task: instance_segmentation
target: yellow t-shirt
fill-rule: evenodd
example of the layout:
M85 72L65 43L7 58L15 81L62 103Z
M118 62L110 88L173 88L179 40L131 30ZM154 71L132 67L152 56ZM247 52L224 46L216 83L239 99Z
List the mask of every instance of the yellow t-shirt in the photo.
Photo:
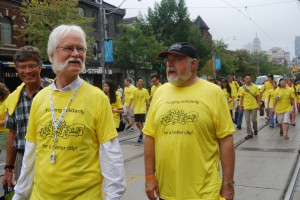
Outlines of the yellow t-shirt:
M125 106L129 106L130 98L130 97L132 94L133 90L137 89L136 88L135 86L131 85L129 87L125 87L124 89L124 93L123 94L125 98L124 104Z
M243 86L240 86L238 90L238 96L239 104L237 105L242 106L241 103L240 99L241 95L241 94L243 91Z
M117 90L116 92L116 102L112 104L111 103L111 108L114 110L118 110L123 108L123 105L122 105L120 93ZM118 113L113 113L113 116L116 128L119 128L120 122L120 114Z
M275 109L276 113L284 113L290 111L291 111L292 108L290 100L294 98L294 93L291 89L287 88L277 88L275 91L275 98L279 97L279 99L276 103Z
M270 97L270 99L268 103L269 107L269 108L273 108L274 106L275 94L275 90L274 89L270 89L268 92L268 96L267 94L268 98Z
M297 96L296 94L297 98L295 99L297 99L297 103L300 103L300 85L299 83L296 87Z
M7 97L4 101L0 102L0 121L4 120L6 116L7 106ZM8 129L3 127L5 126L3 126L1 127L0 128L0 132L7 132L10 130Z
M223 88L223 93L224 91L227 101L233 100L231 99L233 98L234 99L235 98L232 94L235 92L231 91L231 97L230 95L227 91L227 89L225 88ZM233 110L233 101L232 101L228 103L230 111L231 110Z
M271 90L273 87L272 83L268 81L264 83L260 90L260 91L264 91L263 95L262 96L262 101L263 101L267 100L268 96L268 94L267 94L269 90Z
M237 94L239 86L238 83L237 83L234 81L233 81L230 83L228 82L231 88L232 92L232 96L234 96L234 100L237 100Z
M151 97L152 99L156 91L161 85L161 82L158 86L154 85L151 87Z
M130 96L130 99L133 99L134 114L146 114L147 108L147 102L150 98L148 91L144 88L140 89L136 88L132 93L132 96Z
M258 104L256 98L251 95L250 93L254 94L253 95L257 97L260 94L259 91L258 87L254 84L250 84L252 85L245 85L242 87L243 89L241 93L241 97L243 97L243 103L244 109L249 110L255 109L258 108ZM250 92L251 93L247 92L245 91L244 87L246 87Z
M200 79L198 82L188 87L176 87L168 83L162 85L155 95L150 106L143 133L155 139L155 168L160 190L160 198L165 199L180 200L184 199L211 200L218 200L220 192L221 184L219 169L220 169L219 162L220 164L218 138L223 138L231 134L235 131L229 110L225 94L220 87L205 80Z
M35 97L32 104L27 132L26 136L26 140L36 143L36 157L34 165L34 179L33 189L30 200L51 199L77 200L86 199L102 199L102 185L103 177L101 173L99 157L99 150L100 144L104 143L118 136L117 135L109 102L105 94L97 88L83 81L76 96L68 108L62 123L58 131L58 138L56 150L53 149L53 139L55 132L50 106L50 88L53 86L49 86L39 92ZM56 119L59 120L65 106L69 103L74 91L64 92L53 91L53 101ZM55 150L56 159L54 164L50 163L50 154Z

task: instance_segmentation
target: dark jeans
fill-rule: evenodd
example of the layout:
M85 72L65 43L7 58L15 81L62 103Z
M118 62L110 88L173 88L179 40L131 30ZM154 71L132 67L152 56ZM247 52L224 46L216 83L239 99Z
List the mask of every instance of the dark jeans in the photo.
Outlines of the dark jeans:
M243 117L243 111L239 111L238 114L237 125L241 126Z

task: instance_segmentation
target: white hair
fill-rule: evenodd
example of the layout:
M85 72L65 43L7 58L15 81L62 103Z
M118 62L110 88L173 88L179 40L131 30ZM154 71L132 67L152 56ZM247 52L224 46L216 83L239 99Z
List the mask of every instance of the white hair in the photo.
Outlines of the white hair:
M86 37L86 35L84 31L81 27L76 25L62 24L53 29L51 33L50 34L48 42L47 51L49 59L50 62L53 63L53 59L51 57L54 53L57 47L61 40L62 39L67 36L70 32L77 32L81 36L84 43L84 48L87 48Z

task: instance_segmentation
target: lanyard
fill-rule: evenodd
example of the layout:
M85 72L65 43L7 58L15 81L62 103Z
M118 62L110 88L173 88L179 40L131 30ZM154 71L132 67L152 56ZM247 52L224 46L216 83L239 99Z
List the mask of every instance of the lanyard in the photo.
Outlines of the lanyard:
M78 86L75 91L66 107L64 109L60 118L58 122L57 121L55 114L53 102L53 89L51 86L50 95L50 105L51 113L53 121L54 126L56 131L55 132L54 139L54 143L53 147L56 147L57 141L58 141L58 137L57 133L60 126L65 116L67 110L69 106L74 99L78 92L80 86L82 82L81 80ZM56 156L54 151L55 151L55 148L51 155L50 156L50 163L54 164L55 162Z

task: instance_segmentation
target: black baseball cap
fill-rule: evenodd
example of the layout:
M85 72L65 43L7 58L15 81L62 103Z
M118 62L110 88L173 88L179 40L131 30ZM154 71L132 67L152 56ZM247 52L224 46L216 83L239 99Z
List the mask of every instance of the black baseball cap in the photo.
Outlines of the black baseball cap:
M195 48L190 44L186 42L178 42L174 44L166 51L163 51L158 54L159 57L162 58L166 58L168 54L173 54L185 56L189 56L189 57L198 59L197 53Z

